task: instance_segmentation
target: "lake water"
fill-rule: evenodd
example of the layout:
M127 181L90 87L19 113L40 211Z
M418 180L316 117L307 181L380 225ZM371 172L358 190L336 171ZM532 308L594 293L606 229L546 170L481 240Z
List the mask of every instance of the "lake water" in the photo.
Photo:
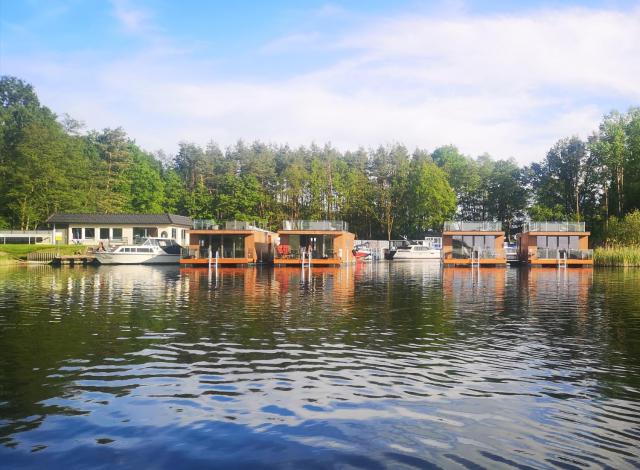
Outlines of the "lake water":
M394 262L337 268L293 269L221 269L217 272L169 267L7 268L0 270L0 466L8 468L333 468L640 468L640 270L540 269L440 269L439 264Z

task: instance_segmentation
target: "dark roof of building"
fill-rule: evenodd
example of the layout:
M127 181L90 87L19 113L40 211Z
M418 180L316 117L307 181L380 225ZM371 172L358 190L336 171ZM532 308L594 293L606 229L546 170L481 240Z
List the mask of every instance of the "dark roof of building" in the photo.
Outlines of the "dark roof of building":
M153 224L158 225L163 224L185 226L191 227L192 223L191 218L185 216L170 214L115 214L93 213L55 213L48 218L46 222L50 224L112 224L133 225L138 224L145 225L149 225Z

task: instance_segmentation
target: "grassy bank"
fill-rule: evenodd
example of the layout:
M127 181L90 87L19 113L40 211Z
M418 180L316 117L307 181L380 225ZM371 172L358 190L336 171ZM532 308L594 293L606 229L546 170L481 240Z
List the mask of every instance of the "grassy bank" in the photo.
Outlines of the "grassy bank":
M598 248L594 250L594 265L599 266L636 266L640 267L640 247L618 247L614 248Z
M29 254L41 251L46 251L53 250L57 251L61 254L65 254L69 255L79 252L85 253L87 247L76 245L41 245L31 244L0 244L0 265L17 264L26 261Z

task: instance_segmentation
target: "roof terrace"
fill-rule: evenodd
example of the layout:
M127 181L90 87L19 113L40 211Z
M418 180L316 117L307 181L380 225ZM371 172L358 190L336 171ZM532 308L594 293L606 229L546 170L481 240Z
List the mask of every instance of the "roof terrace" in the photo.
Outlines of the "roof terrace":
M343 221L329 220L312 221L310 220L285 220L282 226L283 230L296 230L315 231L313 230L322 231L348 231L349 229L348 223Z
M524 226L523 232L585 232L585 222L553 221L544 221L540 222L527 222Z
M451 231L449 232L464 231L492 232L502 231L502 222L486 221L447 221L444 225L444 232Z

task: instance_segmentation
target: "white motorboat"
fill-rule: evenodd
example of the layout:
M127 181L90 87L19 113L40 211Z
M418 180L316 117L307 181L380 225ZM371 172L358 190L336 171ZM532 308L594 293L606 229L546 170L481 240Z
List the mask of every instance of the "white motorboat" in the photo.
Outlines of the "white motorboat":
M181 247L173 239L163 238L153 238L145 238L141 244L120 246L109 251L97 251L95 254L96 260L101 264L178 264L181 256Z
M440 260L441 254L441 237L426 237L424 240L408 241L397 247L392 259L395 260Z

